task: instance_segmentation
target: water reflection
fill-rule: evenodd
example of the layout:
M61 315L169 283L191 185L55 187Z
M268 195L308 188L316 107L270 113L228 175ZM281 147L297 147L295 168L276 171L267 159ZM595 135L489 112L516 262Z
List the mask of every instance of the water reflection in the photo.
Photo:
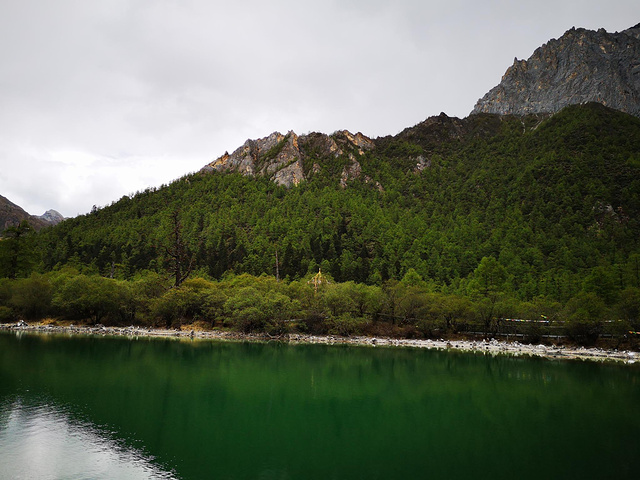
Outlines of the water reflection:
M171 479L178 478L171 472L164 471L154 463L152 458L112 438L94 425L74 419L69 411L45 401L27 402L19 397L0 405L0 478L23 479L78 479L82 478L101 479Z
M640 369L579 362L566 362L393 348L365 348L200 341L187 343L170 340L81 337L16 336L0 333L0 478L75 479L112 478L250 479L269 478L337 479L478 478L506 479L573 478L637 478L640 423Z

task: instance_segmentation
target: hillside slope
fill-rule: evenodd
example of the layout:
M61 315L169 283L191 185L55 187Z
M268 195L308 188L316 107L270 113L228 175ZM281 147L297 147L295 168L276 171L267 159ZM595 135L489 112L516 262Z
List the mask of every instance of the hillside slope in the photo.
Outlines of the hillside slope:
M367 141L365 148L345 139L345 132L297 137L297 162L305 180L289 185L275 183L269 169L283 159L279 155L293 148L294 134L275 136L270 156L251 155L262 141L245 144L248 157L234 153L225 158L252 158L254 173L220 172L213 166L158 189L148 189L87 215L71 219L39 235L44 269L70 264L92 271L129 278L144 269L163 271L171 260L168 254L178 232L198 271L218 279L227 272L275 275L276 257L280 277L300 278L320 267L338 281L350 280L380 284L389 279L400 279L412 268L435 289L463 291L484 257L494 257L508 272L507 289L524 300L542 295L566 300L591 282L615 290L638 282L632 263L640 254L640 119L596 104L569 107L552 116L533 115L524 117L479 114L460 119L440 115L395 135ZM332 142L341 147L339 152L327 147Z

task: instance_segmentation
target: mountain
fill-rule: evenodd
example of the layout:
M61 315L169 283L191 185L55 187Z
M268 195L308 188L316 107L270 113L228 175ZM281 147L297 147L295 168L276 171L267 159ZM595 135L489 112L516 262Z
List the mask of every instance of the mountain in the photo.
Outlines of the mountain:
M594 31L573 27L557 40L553 39L537 49L528 60L515 59L502 78L501 82L476 103L472 113L489 113L522 115L536 113L554 113L568 105L585 103L593 101L636 116L640 116L640 24L618 33L610 33L602 29Z
M0 233L10 227L18 226L23 220L27 220L34 229L38 230L46 226L49 226L53 224L47 220L39 217L34 216L29 214L20 207L1 195L0 198Z
M371 324L370 334L385 335L391 330L408 328L405 334L440 335L441 327L450 332L491 331L508 318L561 320L569 337L594 342L608 319L626 319L608 325L618 337L640 326L640 121L638 109L638 26L618 34L573 29L537 50L529 60L513 64L498 87L487 94L466 119L440 113L394 135L373 139L346 131L297 135L293 130L250 141L170 184L141 191L32 235L13 235L0 241L0 317L63 315L71 319L104 319L128 325L135 319L177 327L187 318L251 331L255 329L282 334L286 319L300 321L302 331L349 334ZM22 219L43 222L0 196L4 225L14 225ZM525 329L537 339L542 331L536 322ZM56 222L61 216L51 210L42 217ZM309 285L328 284L321 294Z
M285 135L275 132L267 137L256 140L248 140L231 154L227 153L203 167L202 172L224 171L241 173L250 176L258 175L270 179L278 185L288 186L297 185L322 170L322 162L316 162L324 157L338 158L346 153L351 163L342 170L343 184L348 179L358 174L360 167L356 158L374 147L374 142L360 133L354 135L345 130L329 135L318 133L300 136L291 131Z
M298 136L291 132L248 141L231 154L225 154L202 169L159 189L150 188L86 215L70 219L38 235L43 266L46 270L69 264L104 274L131 278L144 270L165 271L173 242L192 253L192 267L203 275L220 278L227 273L275 274L276 257L280 276L296 279L321 269L338 281L378 283L402 278L411 268L437 290L464 291L484 257L492 257L506 270L510 294L525 300L543 296L566 301L585 288L602 288L603 298L638 281L633 261L640 258L640 119L595 103L567 107L556 114L519 115L475 114L463 119L440 114L395 135L373 139L343 131L329 135L317 133Z
M55 210L51 209L46 211L43 215L39 216L39 218L45 221L49 224L52 225L56 225L66 219L65 218L62 214L61 214Z
M47 271L69 265L78 270L129 279L149 271L166 274L172 263L215 279L231 273L274 274L296 280L321 270L338 282L351 281L382 285L410 274L426 280L432 290L467 295L479 271L490 265L504 269L504 289L514 298L528 302L540 297L566 302L581 292L594 293L612 306L622 289L640 286L640 126L638 106L638 50L639 26L616 34L575 29L539 48L529 60L513 64L499 85L480 101L473 114L461 119L441 113L395 135L373 139L346 131L300 135L290 131L250 141L210 162L201 169L160 188L150 188L40 232L36 241L40 262L29 263Z
M19 206L13 203L6 198L0 195L0 234L8 228L18 226L24 220L28 221L31 226L37 231L44 227L56 225L65 219L59 212L50 209L41 216L37 216L31 215Z

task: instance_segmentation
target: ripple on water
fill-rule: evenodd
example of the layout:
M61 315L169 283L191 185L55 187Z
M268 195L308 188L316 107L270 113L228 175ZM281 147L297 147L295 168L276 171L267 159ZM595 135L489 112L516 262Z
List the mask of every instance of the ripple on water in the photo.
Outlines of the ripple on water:
M116 478L125 480L152 479L172 480L178 478L174 473L165 471L153 463L153 459L134 449L110 437L92 424L75 420L68 411L45 401L34 403L26 403L19 397L0 404L0 478L23 479L106 479Z

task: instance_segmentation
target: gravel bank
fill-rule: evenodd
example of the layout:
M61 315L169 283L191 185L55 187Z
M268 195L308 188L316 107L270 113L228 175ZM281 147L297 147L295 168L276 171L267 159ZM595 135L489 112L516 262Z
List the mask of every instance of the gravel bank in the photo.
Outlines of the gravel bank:
M15 324L0 324L0 330L18 332L45 334L90 335L138 337L152 337L206 339L241 341L284 341L297 344L340 344L370 346L389 346L461 351L495 355L500 354L515 356L533 356L551 359L577 359L593 361L611 361L632 364L640 361L640 352L611 350L573 346L536 345L499 341L494 339L477 341L463 340L394 339L390 338L323 336L292 334L281 337L273 337L263 334L244 334L236 332L217 331L172 330L137 327L73 326L56 326L19 322Z

